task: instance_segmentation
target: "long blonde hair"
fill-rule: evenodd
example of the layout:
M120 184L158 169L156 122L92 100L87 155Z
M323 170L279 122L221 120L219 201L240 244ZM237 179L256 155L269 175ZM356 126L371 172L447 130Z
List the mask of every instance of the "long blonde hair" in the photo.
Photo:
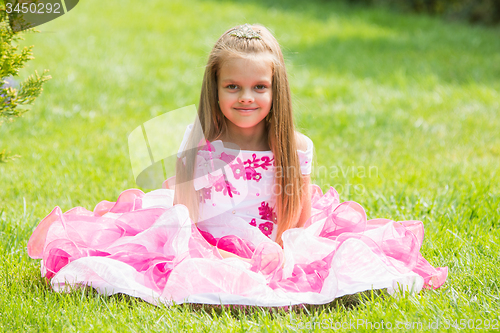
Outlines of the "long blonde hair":
M275 176L275 185L279 184L280 192L276 198L276 207L278 228L276 242L282 245L281 235L285 230L295 227L299 217L303 183L295 139L295 133L292 112L291 94L287 77L284 60L279 44L272 34L265 27L253 24L252 29L260 32L261 38L239 38L228 34L237 27L231 28L220 37L210 53L203 80L198 111L199 123L195 122L186 147L196 147L200 140L212 141L225 134L227 130L225 118L218 104L218 76L222 64L231 57L238 57L245 58L252 54L267 53L271 55L272 63L272 107L267 121L268 143L274 155L275 170L287 170L281 173L279 177ZM194 190L193 181L194 169L197 149L191 149L183 152L181 156L177 161L176 172L175 203L182 203L188 207L191 219L196 222L199 214L198 208L201 194ZM205 137L200 137L199 133L203 133Z

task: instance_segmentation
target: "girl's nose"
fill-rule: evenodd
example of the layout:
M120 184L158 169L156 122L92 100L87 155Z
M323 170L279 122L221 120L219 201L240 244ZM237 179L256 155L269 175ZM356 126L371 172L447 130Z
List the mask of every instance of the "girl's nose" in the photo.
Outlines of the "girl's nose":
M239 102L242 103L252 103L254 99L252 94L250 93L252 92L246 89L243 89L239 97Z

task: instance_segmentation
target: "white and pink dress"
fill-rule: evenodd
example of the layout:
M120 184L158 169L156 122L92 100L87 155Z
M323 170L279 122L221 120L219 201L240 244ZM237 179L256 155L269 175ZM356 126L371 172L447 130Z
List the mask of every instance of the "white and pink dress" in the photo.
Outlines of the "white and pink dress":
M371 289L386 289L391 293L400 290L417 292L423 288L437 288L445 282L448 268L434 268L420 254L424 231L421 221L394 221L386 219L367 219L364 209L356 201L341 202L334 188L323 194L317 185L311 185L312 213L304 227L287 230L283 235L283 249L274 242L277 229L275 207L276 195L281 189L274 184L275 167L272 151L239 151L225 148L221 141L217 140L204 146L198 153L194 185L201 194L199 223L192 223L185 205L173 205L173 190L161 189L146 193L136 189L124 190L115 202L102 201L91 211L79 206L64 213L57 207L39 223L28 242L28 253L32 258L41 259L41 274L50 279L54 290L61 291L78 286L91 286L103 294L125 293L155 304L190 303L283 306L303 303L323 304L343 295ZM297 150L302 174L310 174L313 151L313 142L305 136L308 145L306 151ZM251 260L245 261L236 258L221 258L217 247Z

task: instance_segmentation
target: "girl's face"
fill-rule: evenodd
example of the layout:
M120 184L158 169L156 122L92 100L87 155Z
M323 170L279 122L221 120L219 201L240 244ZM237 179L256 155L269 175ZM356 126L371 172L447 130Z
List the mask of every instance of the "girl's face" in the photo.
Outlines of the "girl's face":
M218 89L219 105L222 112L228 120L238 127L243 128L251 128L262 122L272 107L272 61L267 54L259 54L251 58L231 58L222 65L219 71L218 84Z

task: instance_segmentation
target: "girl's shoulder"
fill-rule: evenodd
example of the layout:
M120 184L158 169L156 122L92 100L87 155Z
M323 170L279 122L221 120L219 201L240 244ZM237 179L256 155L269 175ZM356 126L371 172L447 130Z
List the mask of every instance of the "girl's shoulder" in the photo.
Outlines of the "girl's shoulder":
M296 145L298 151L307 152L311 151L312 153L313 147L313 143L311 139L305 135L297 131L295 131L295 135Z

